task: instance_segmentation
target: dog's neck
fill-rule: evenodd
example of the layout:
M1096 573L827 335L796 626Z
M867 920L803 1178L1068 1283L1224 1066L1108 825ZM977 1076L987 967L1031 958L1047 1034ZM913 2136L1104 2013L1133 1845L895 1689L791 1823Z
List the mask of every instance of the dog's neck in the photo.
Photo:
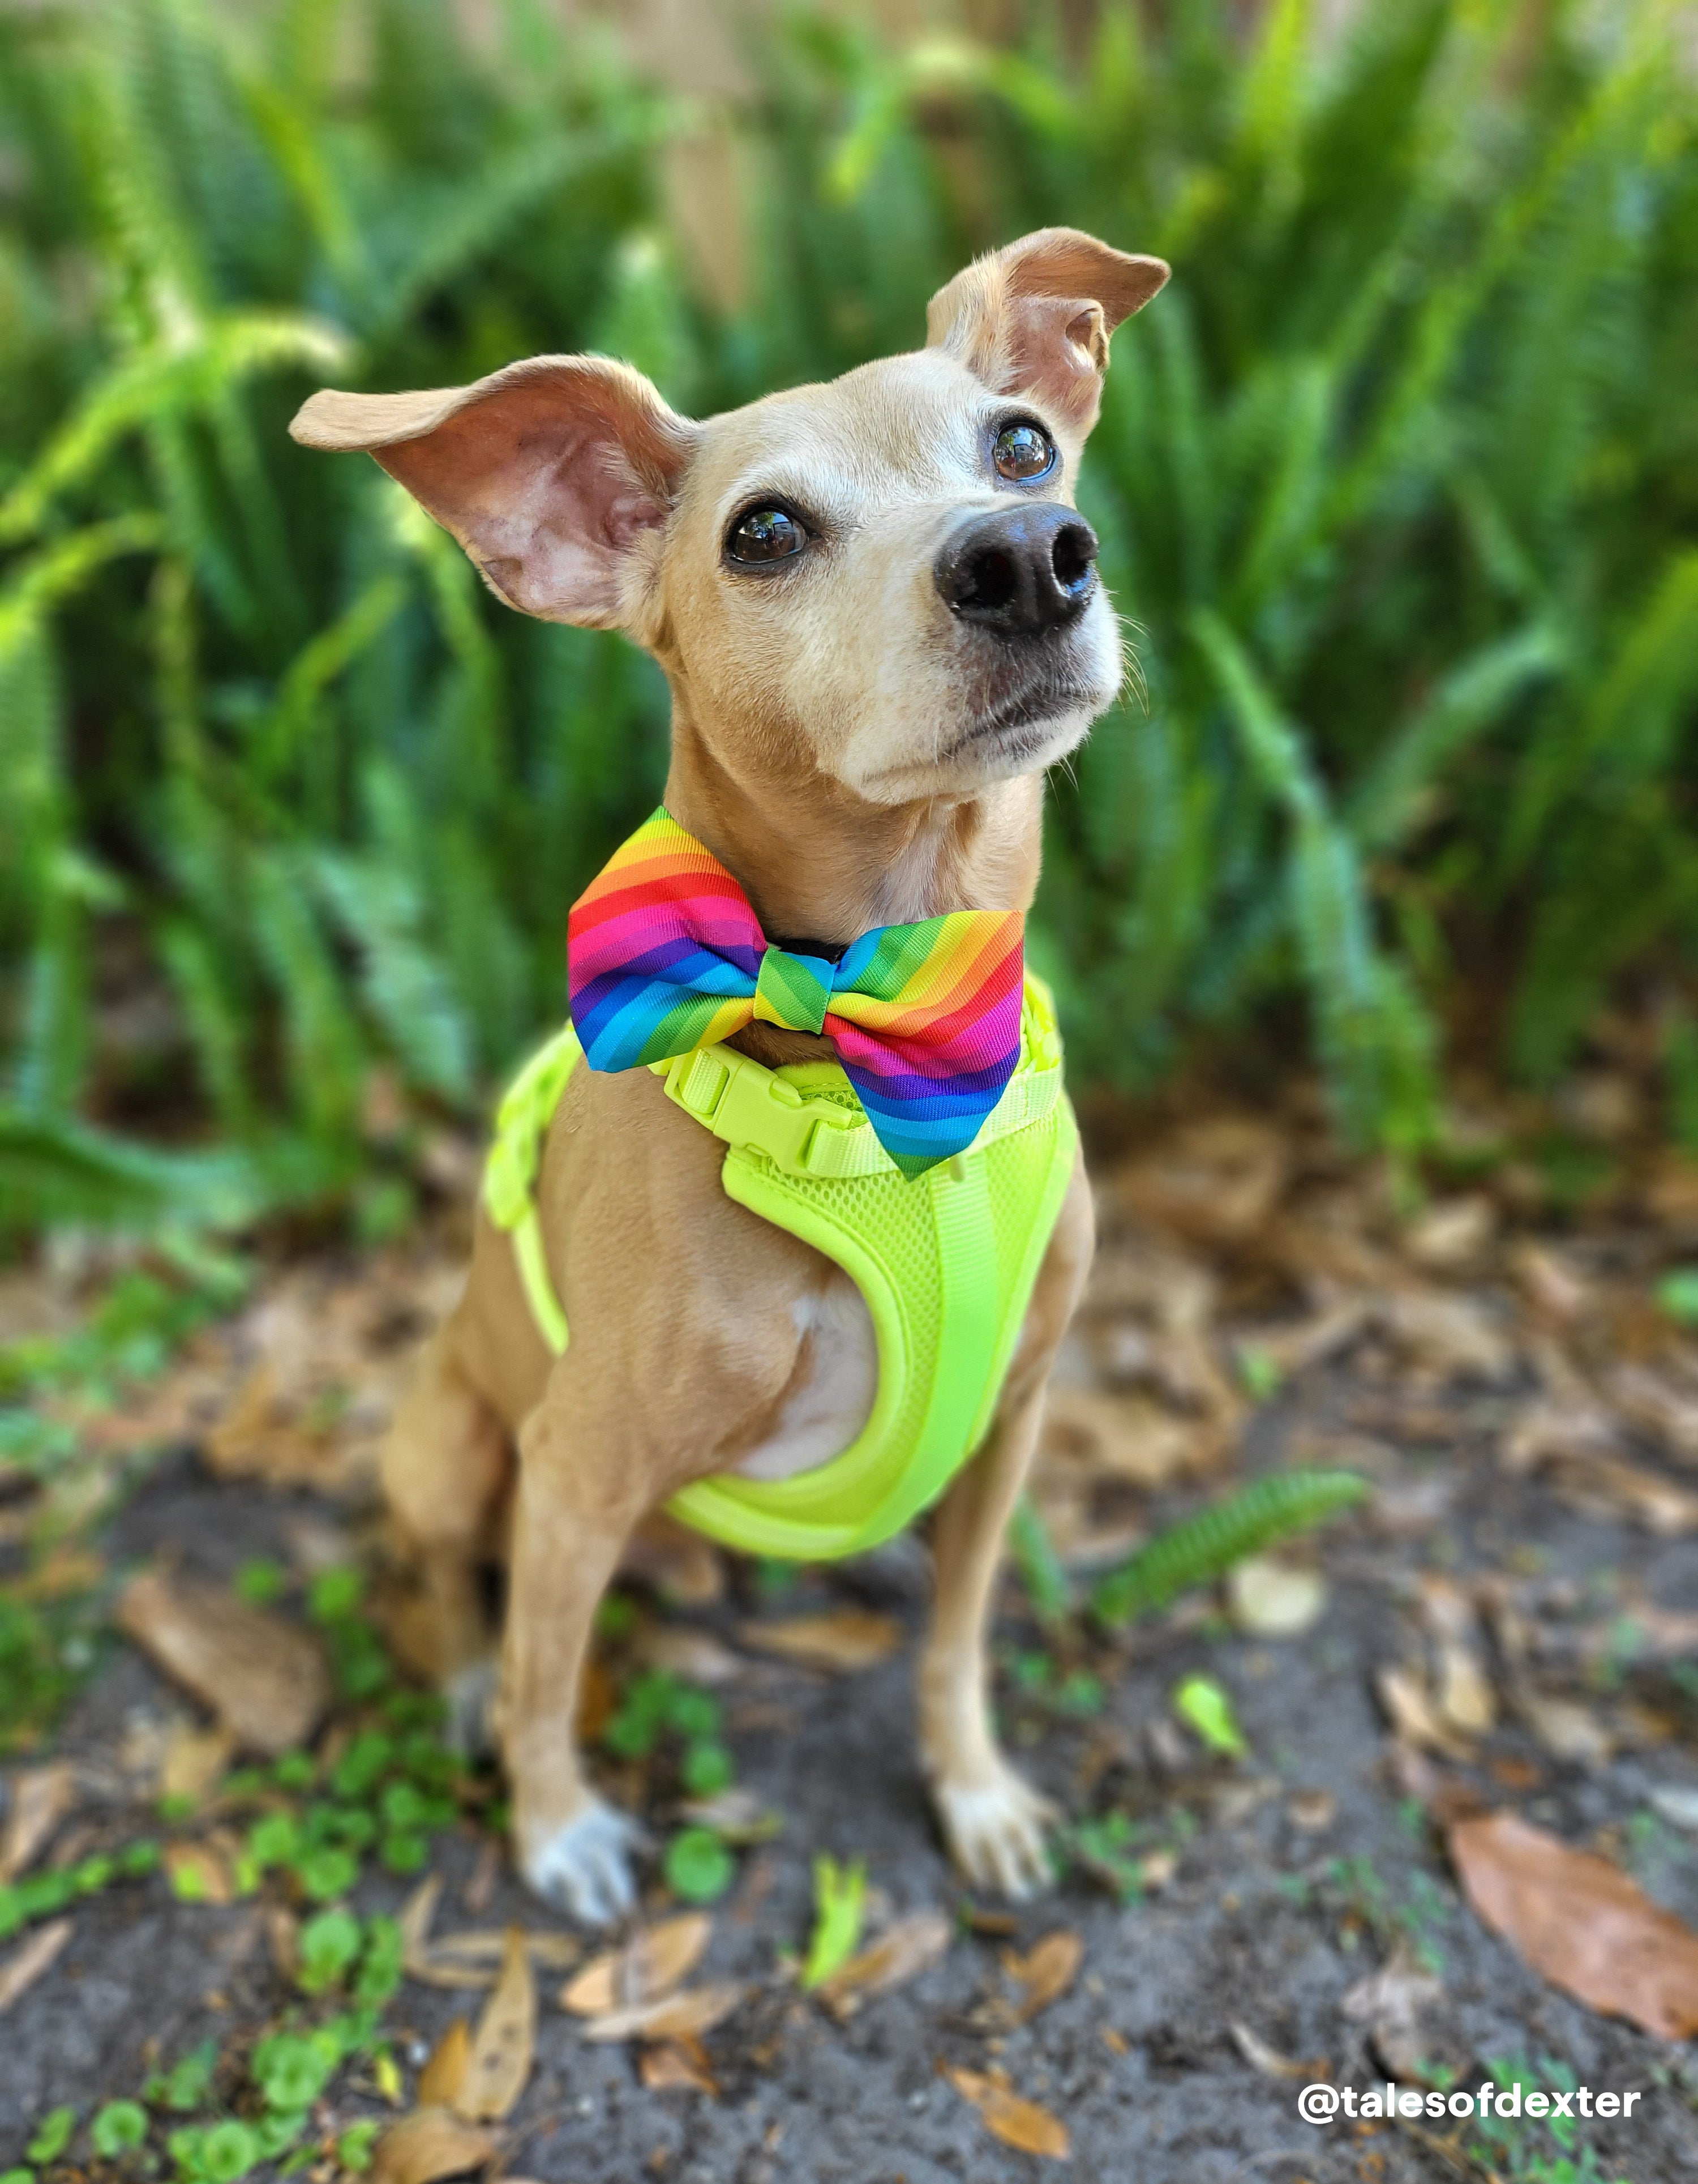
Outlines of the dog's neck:
M1042 778L1029 777L989 785L977 796L930 799L887 806L871 804L817 772L802 779L741 778L717 756L682 705L675 707L671 760L665 794L666 810L726 866L746 892L765 933L774 940L806 939L839 949L872 928L968 909L1027 910L1037 884L1041 850Z

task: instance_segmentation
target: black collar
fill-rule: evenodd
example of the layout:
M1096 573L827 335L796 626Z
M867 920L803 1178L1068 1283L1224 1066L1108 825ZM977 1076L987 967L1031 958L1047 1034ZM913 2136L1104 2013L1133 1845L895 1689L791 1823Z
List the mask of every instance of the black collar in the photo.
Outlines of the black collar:
M851 944L838 944L806 937L769 937L769 943L789 955L822 958L835 967L840 962Z

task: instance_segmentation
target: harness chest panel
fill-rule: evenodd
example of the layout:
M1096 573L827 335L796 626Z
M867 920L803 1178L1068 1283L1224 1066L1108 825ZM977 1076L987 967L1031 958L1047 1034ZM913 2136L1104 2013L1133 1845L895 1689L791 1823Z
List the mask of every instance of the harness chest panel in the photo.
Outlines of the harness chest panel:
M688 1485L666 1505L682 1521L737 1550L786 1559L825 1560L866 1550L899 1531L935 1500L987 1433L1031 1293L1075 1163L1078 1133L1061 1084L1061 1050L1048 992L1027 976L1019 1064L999 1103L968 1150L914 1178L905 1177L879 1145L842 1069L828 1062L771 1071L725 1046L702 1048L654 1067L671 1100L727 1143L721 1178L727 1196L824 1253L857 1284L872 1318L878 1352L878 1389L868 1421L847 1450L808 1472L769 1482L721 1474ZM528 1064L503 1103L485 1182L485 1203L495 1223L510 1232L537 1323L556 1354L566 1347L566 1323L549 1283L535 1212L534 1188L544 1134L579 1051L570 1027Z

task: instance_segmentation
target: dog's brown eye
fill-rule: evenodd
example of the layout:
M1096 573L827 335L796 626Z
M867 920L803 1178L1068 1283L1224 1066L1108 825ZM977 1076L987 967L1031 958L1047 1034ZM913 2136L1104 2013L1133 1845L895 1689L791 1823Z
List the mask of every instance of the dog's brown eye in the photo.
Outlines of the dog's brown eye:
M802 524L782 508L766 508L750 510L739 518L732 526L727 541L727 551L732 560L748 564L764 564L786 560L800 553L808 536Z
M1022 421L1005 426L998 434L994 448L994 462L999 475L1013 482L1027 482L1045 474L1055 460L1056 451L1054 443L1041 427L1033 423Z

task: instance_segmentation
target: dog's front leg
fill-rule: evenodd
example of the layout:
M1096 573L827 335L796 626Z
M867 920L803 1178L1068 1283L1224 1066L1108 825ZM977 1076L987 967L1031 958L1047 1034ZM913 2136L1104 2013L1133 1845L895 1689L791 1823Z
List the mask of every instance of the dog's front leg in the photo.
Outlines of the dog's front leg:
M578 1696L595 1610L644 1509L632 1496L628 1452L604 1406L564 1399L559 1371L548 1396L522 1429L502 1669L501 1739L513 1796L513 1831L517 1862L527 1882L544 1899L588 1924L605 1925L631 1911L636 1900L631 1860L643 1840L638 1824L598 1797L585 1780L575 1740Z
M994 1591L1005 1532L1035 1455L1049 1370L1088 1269L1094 1236L1089 1195L1082 1166L1076 1170L1037 1283L994 1425L983 1450L957 1478L939 1507L933 1535L937 1602L920 1667L921 1755L946 1843L956 1864L971 1883L1022 1899L1048 1884L1051 1877L1044 1843L1045 1828L1059 1817L1055 1808L1024 1781L1000 1750L991 1726L987 1645Z

